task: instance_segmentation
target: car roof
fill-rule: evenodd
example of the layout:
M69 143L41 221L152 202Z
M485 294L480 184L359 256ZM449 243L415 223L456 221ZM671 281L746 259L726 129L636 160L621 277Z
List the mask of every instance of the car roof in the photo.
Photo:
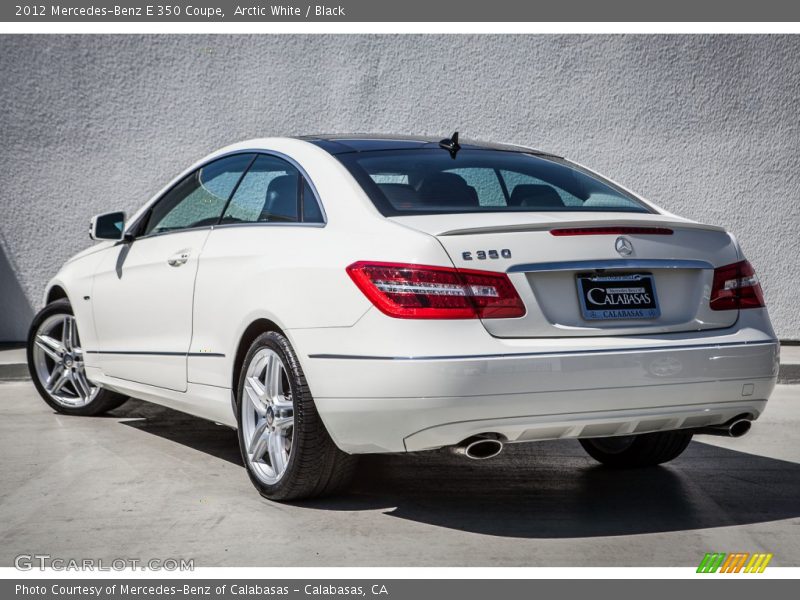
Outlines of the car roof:
M432 136L412 136L388 134L322 134L298 136L296 138L314 144L332 154L340 154L369 151L438 148L442 137ZM524 153L556 157L561 158L554 154L537 150L527 147L517 145L496 143L460 138L459 143L463 149L481 149Z

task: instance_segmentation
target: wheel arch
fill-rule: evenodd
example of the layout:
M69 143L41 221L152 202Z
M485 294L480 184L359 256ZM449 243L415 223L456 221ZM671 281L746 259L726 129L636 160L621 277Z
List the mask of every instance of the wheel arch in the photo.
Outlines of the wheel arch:
M237 392L239 376L240 371L249 348L253 341L261 334L273 331L285 335L283 329L275 322L265 317L261 317L251 322L244 330L240 336L235 354L231 372L231 388L234 398Z
M45 295L45 306L53 302L58 300L65 299L69 301L69 297L65 289L61 284L55 283L50 286L47 291Z

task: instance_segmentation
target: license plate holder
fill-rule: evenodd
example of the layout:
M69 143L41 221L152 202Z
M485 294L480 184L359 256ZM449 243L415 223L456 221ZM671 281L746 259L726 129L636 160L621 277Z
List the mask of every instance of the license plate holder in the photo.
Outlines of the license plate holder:
M577 287L583 318L587 320L649 320L656 319L661 315L656 292L654 277L651 273L582 273L577 275Z

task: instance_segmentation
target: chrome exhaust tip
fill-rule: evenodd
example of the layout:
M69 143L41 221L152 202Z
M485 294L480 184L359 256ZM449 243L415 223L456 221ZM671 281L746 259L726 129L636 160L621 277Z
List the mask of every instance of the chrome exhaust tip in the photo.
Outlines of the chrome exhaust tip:
M503 442L496 438L486 435L481 435L468 438L453 447L453 452L459 455L462 455L472 460L483 460L492 458L500 454L504 447Z
M737 438L742 437L750 431L752 424L751 420L740 418L724 424L713 426L704 427L694 430L694 433L701 434Z
M736 438L741 437L748 433L751 429L752 425L751 421L745 419L741 419L731 423L728 429L729 436Z

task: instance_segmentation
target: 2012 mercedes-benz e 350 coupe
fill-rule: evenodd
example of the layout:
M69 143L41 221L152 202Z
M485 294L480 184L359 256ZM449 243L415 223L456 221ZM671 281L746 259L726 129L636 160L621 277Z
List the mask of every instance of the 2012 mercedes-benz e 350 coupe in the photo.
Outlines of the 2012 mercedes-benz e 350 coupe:
M471 459L491 459L507 444L576 437L593 459L615 467L640 467L667 462L682 453L695 433L742 436L763 411L776 381L779 350L756 275L733 237L719 226L700 224L668 213L617 184L558 156L522 147L462 141L455 134L446 140L384 136L325 136L249 140L214 152L179 175L128 221L120 211L94 217L90 233L98 243L69 260L46 288L46 307L34 318L28 345L29 366L38 391L52 408L68 415L94 415L117 407L128 397L135 397L237 428L243 462L255 487L269 499L286 500L332 493L348 483L358 454L411 452L449 447Z

